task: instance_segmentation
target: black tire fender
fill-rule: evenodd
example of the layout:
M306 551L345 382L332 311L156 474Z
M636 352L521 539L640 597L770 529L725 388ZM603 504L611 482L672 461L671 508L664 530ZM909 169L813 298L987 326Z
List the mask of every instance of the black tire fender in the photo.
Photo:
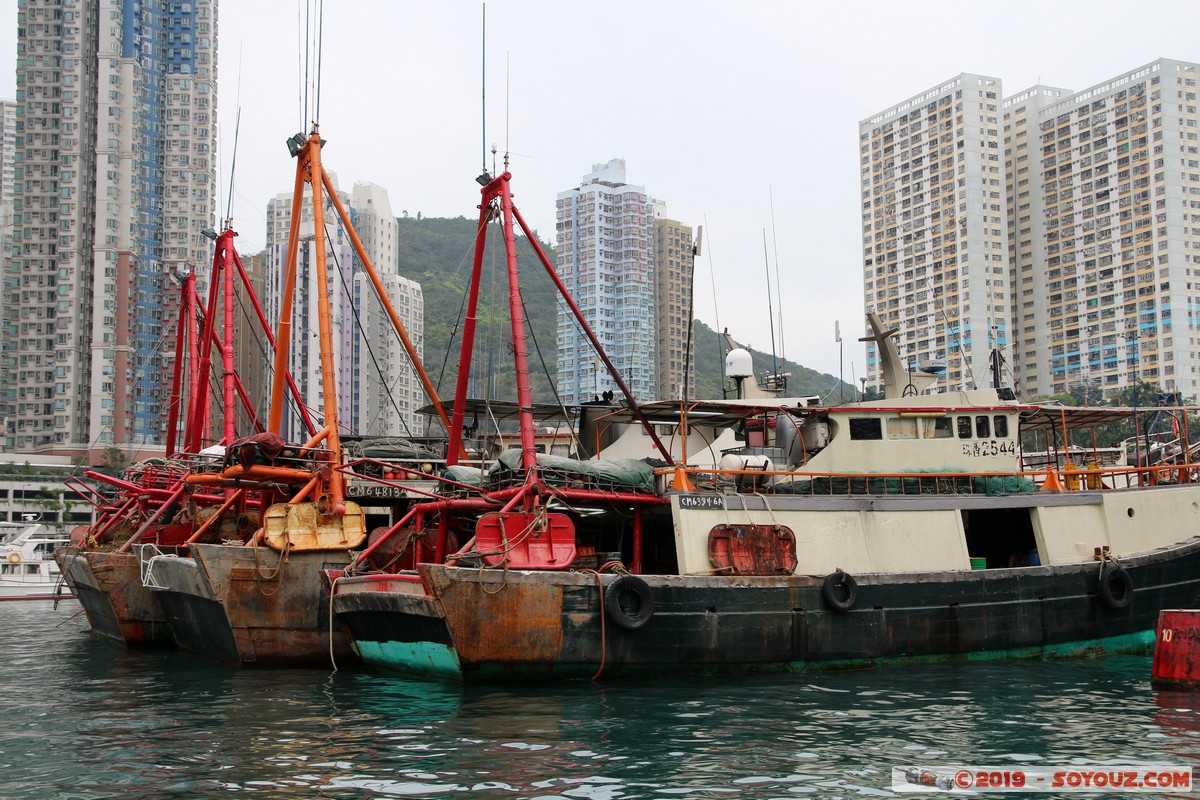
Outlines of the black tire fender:
M827 606L832 610L839 613L849 612L855 606L857 599L857 584L853 576L839 569L825 577L822 587L822 596Z
M644 626L654 614L654 595L649 585L643 579L628 574L620 576L606 587L604 594L604 608L611 620L619 626L628 630L635 630Z
M1117 611L1125 609L1130 605L1134 589L1132 580L1127 571L1116 564L1106 564L1100 575L1097 586L1097 597L1103 605L1112 610Z

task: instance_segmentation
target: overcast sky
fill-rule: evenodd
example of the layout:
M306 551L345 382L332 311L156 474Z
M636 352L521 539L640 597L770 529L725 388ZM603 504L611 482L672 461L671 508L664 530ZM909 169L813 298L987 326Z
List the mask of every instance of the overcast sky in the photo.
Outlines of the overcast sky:
M339 0L324 7L320 116L325 163L345 190L358 180L386 187L395 214L475 217L483 154L481 95L486 86L486 143L511 152L515 202L530 225L552 238L556 193L576 186L593 164L624 157L630 181L667 204L670 216L706 230L695 280L696 315L711 326L727 327L739 341L770 352L767 273L771 278L777 352L822 372L840 373L835 319L845 338L842 373L847 381L864 374L862 277L857 137L859 121L964 71L1001 78L1005 97L1040 83L1079 91L1161 57L1200 62L1200 3L1195 0L1007 2L730 2L726 0L491 0L486 3L486 85L481 76L481 2ZM242 253L256 252L264 244L266 200L290 189L295 171L283 141L307 126L303 119L301 58L306 0L224 0L219 9L219 213L225 214L236 112L242 108L232 211ZM10 32L0 48L0 96L14 96L16 0L0 0Z

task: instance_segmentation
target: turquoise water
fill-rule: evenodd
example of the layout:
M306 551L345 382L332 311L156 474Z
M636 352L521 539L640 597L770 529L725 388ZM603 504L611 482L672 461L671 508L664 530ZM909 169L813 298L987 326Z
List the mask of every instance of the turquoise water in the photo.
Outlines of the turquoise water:
M1200 695L1152 692L1149 685L1150 658L919 665L840 673L462 689L346 671L230 669L170 650L129 650L91 635L75 601L0 602L0 798L86 800L97 798L585 798L812 798L903 797L891 791L891 768L898 765L1200 764Z

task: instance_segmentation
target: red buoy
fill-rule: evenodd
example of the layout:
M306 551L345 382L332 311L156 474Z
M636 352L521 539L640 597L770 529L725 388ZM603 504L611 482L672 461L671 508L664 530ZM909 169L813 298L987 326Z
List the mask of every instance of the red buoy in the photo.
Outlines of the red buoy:
M1153 687L1161 689L1200 691L1200 610L1161 610L1158 621L1151 679Z

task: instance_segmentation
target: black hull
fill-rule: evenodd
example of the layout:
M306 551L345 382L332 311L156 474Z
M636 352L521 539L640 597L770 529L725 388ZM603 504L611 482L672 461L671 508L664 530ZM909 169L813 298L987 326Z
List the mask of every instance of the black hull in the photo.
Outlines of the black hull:
M179 648L204 655L220 663L265 666L328 666L332 656L338 666L357 665L348 637L338 625L331 625L327 599L320 577L321 568L344 565L350 556L343 552L296 552L281 563L279 554L238 546L196 544L192 559L174 559L161 565L159 598Z
M173 639L169 625L155 594L143 585L137 556L131 553L96 552L62 547L56 555L63 575L83 608L92 630L99 635L130 645L172 645Z
M594 576L566 573L490 572L430 566L421 567L432 597L351 587L335 595L334 607L370 668L467 680L553 676L590 677L600 668L602 648L604 676L657 673L830 669L906 660L1071 656L1108 652L1148 652L1160 609L1200 606L1200 539L1186 544L1122 561L1135 589L1127 606L1115 608L1099 592L1099 564L904 575L860 575L855 606L847 611L833 610L823 597L820 577L745 578L642 576L654 593L655 612L642 628L627 631L606 614Z

